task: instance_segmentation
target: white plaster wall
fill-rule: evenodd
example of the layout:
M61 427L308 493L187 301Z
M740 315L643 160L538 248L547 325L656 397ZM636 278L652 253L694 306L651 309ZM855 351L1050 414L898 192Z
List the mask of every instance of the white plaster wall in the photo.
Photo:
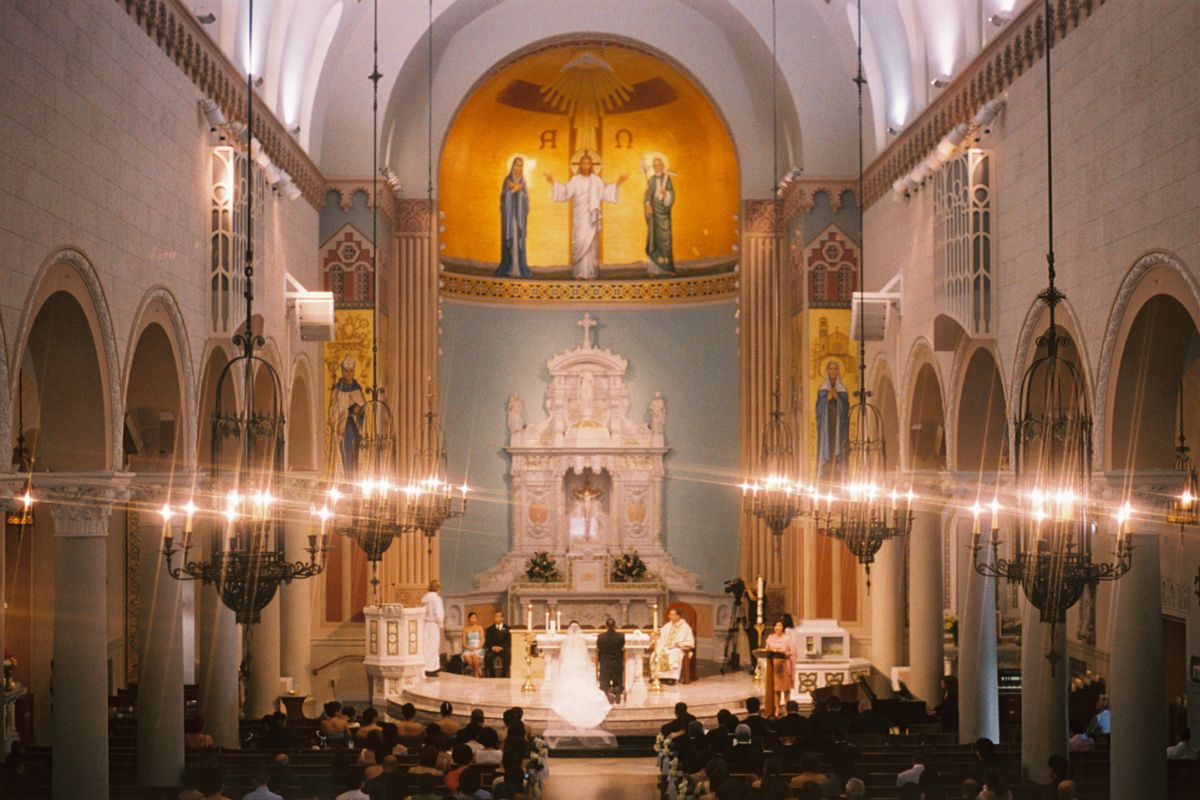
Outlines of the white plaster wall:
M1115 378L1117 364L1099 364L1102 343L1121 281L1140 256L1153 249L1172 251L1194 275L1200 275L1200 81L1195 80L1200 67L1200 6L1190 0L1155 0L1151 2L1107 2L1053 50L1055 239L1058 286L1068 295L1069 324L1076 325L1092 388L1104 372ZM1009 88L1007 107L981 145L994 154L993 192L996 232L996 344L1006 396L1011 406L1018 340L1037 293L1045 286L1046 241L1045 72L1041 61ZM865 212L865 256L868 289L877 289L898 270L904 272L902 314L886 342L871 355L890 362L900 393L912 390L910 354L922 338L932 340L936 303L933 292L932 183L907 200L895 202L889 194ZM1104 584L1097 599L1097 652L1073 648L1105 670L1112 641L1111 585ZM953 381L949 366L954 354L939 355L945 382ZM1171 548L1162 548L1164 575L1178 573L1179 566L1167 563ZM956 398L949 398L947 425L953 427ZM1095 415L1104 399L1096 397L1092 406ZM903 414L909 398L898 397ZM1097 471L1109 467L1097 460Z
M8 364L20 363L17 349L30 288L41 265L55 251L69 245L85 254L97 273L112 322L118 370L123 369L134 346L134 316L148 288L164 285L179 305L187 332L186 344L200 392L207 324L209 142L197 105L199 92L118 3L58 0L52 2L0 3L0 279L0 323ZM321 345L298 343L285 316L283 273L287 268L309 287L317 286L317 212L303 200L291 201L273 196L266 199L266 251L257 258L256 311L264 314L266 331L280 352L279 366L287 392L293 356L306 351L312 364L320 364ZM109 551L109 651L119 659L123 651L124 589L120 515L114 513ZM33 545L35 608L53 609L55 567L52 528L48 514L40 515ZM50 732L48 673L53 631L42 616L35 616L33 690L38 694L36 728L43 743ZM11 413L9 391L0 393L0 422L7 422ZM113 663L117 685L123 684L124 663Z

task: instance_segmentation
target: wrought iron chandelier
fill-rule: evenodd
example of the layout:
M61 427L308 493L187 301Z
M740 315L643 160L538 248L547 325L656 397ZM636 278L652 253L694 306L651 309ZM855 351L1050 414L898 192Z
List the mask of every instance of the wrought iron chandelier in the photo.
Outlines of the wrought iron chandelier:
M23 492L13 500L6 512L5 523L23 533L32 527L34 498L32 488L34 460L26 443L24 432L23 407L23 382L18 375L18 424L16 441L12 453L12 466L14 471L27 474Z
M1011 559L1000 558L998 503L992 508L991 560L980 561L983 545L976 530L972 545L975 571L987 577L1001 577L1020 585L1028 601L1039 610L1041 622L1052 625L1048 657L1053 669L1061 655L1054 650L1054 627L1065 622L1067 610L1078 602L1085 590L1104 580L1116 580L1130 568L1132 549L1127 525L1133 510L1125 503L1117 514L1118 530L1114 561L1096 563L1091 556L1097 524L1090 502L1092 447L1092 423L1085 382L1075 363L1064 354L1073 346L1068 336L1056 325L1056 309L1066 296L1056 288L1053 242L1053 207L1051 55L1052 18L1049 0L1045 0L1046 122L1047 160L1048 286L1038 296L1049 312L1049 330L1036 341L1040 352L1023 376L1020 391L1020 410L1013 422L1014 473L1019 494Z
M396 439L393 413L378 382L378 292L374 290L372 298L372 385L364 391L369 397L364 404L348 408L346 424L351 427L353 462L342 466L343 483L348 483L348 496L341 507L345 513L339 513L338 502L343 496L335 481L329 492L329 502L323 511L335 518L335 533L352 538L365 555L370 565L372 602L378 602L378 565L393 542L404 530L402 523L402 496L396 483ZM372 155L372 273L374 286L378 288L378 84L383 75L379 72L378 0L374 0L373 35L374 60L372 73L368 77L373 86ZM335 442L329 463L334 466L344 459L341 449Z
M1186 442L1184 427L1184 400L1183 383L1181 378L1179 389L1178 412L1178 443L1175 449L1174 469L1184 474L1182 490L1179 495L1173 498L1168 508L1167 517L1168 522L1184 527L1196 524L1200 519L1200 488L1198 484L1196 467L1190 456L1190 449Z
M239 625L255 624L282 584L319 575L324 567L322 556L328 548L324 528L308 535L308 561L287 560L272 486L283 471L284 425L282 382L273 366L255 351L265 345L265 339L253 330L253 158L253 74L247 71L246 180L246 246L244 272L245 326L231 338L239 354L225 365L217 380L210 444L214 496L224 499L224 508L215 516L213 532L202 554L193 559L193 520L200 510L191 499L183 506L184 524L182 541L176 544L171 520L180 513L167 502L159 509L163 520L163 555L168 573L177 580L196 580L215 585L223 603L234 612ZM242 408L227 408L224 399L236 375L240 378L244 393ZM253 0L248 9L249 42L253 42ZM225 466L228 462L237 465L231 473ZM266 392L257 391L261 379Z
M761 520L777 537L781 537L793 520L809 512L810 496L808 489L797 478L800 473L793 431L780 407L779 381L777 377L773 397L771 417L764 430L760 452L763 477L742 483L743 511Z
M409 473L409 482L403 489L405 500L401 522L405 529L423 534L426 538L428 551L432 553L433 540L447 520L465 515L469 487L464 483L455 487L449 480L448 459L444 441L444 431L433 408L433 393L430 387L426 394L427 409L418 447L414 452Z
M760 519L774 533L776 548L780 546L782 534L796 518L809 512L808 493L800 479L801 472L793 429L781 408L780 383L781 367L777 351L776 374L770 418L763 430L758 468L762 470L760 476L742 483L742 511ZM773 124L773 179L778 177L778 118L776 83L776 3L772 0L772 102ZM777 242L778 208L772 216L773 240ZM778 187L771 202L778 203Z
M911 531L914 495L910 489L903 493L889 487L890 479L887 468L887 449L882 414L870 400L871 394L866 387L865 316L860 308L858 338L858 386L848 414L850 429L848 475L834 474L833 479L847 478L841 485L830 486L826 476L818 476L819 483L813 494L813 516L817 532L843 542L850 553L865 567L868 591L870 587L870 566L884 543L890 539L906 535ZM858 211L860 238L863 234L865 170L863 136L863 89L865 82L862 53L862 0L857 5L857 72L854 80L857 89L859 178ZM859 274L860 299L865 283L865 258L861 258Z

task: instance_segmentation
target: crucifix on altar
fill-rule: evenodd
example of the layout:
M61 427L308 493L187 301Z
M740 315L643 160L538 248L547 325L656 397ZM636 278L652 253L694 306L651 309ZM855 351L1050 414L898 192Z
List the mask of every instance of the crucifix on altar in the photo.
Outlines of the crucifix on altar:
M592 329L598 325L598 322L587 313L585 313L582 319L575 323L583 329L583 349L593 349L591 334Z

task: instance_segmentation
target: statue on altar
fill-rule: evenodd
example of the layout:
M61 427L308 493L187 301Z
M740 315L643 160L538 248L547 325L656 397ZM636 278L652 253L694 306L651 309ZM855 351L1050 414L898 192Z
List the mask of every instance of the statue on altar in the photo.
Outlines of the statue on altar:
M684 620L677 609L673 608L668 611L668 620L659 630L654 652L654 664L660 681L673 683L679 680L687 653L695 650L695 634L686 620Z

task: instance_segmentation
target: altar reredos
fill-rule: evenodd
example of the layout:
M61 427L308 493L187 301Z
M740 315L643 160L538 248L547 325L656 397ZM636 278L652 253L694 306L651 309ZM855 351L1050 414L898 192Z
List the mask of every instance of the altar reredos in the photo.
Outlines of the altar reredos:
M608 569L595 561L635 549L661 581L673 589L694 589L699 585L697 576L676 566L665 550L662 509L666 454L666 409L664 397L656 391L643 414L631 415L629 391L625 379L629 365L625 357L594 345L591 330L597 322L584 314L582 344L554 355L546 362L550 378L539 419L526 424L523 398L513 394L508 403L512 549L499 565L478 577L477 588L501 590L524 577L524 563L534 552L547 551L559 558L567 591L574 585L574 572L586 572L608 582ZM596 565L584 571L584 561Z

